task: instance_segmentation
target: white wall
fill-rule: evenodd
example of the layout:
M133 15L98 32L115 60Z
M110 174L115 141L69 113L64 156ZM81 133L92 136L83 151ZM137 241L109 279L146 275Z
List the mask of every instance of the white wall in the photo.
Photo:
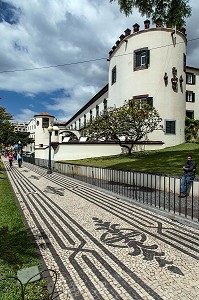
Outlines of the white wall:
M115 143L111 144L102 144L104 143L98 144L85 143L81 142L83 143L75 143L59 144L55 151L52 147L51 149L51 159L55 161L66 160L74 160L87 158L105 156L116 155L127 152L126 151L126 149L119 146L120 145ZM153 150L162 149L164 145L158 144L148 144L144 145L136 145L134 151L138 151ZM38 147L35 151L35 157L38 158L44 159L48 159L49 153L49 149L48 147L44 149Z
M195 84L186 84L186 89L187 91L191 91L195 93L195 102L186 102L186 110L193 111L194 111L194 119L195 119L199 120L199 99L197 95L199 95L199 69L188 67L187 68L187 72L195 74L196 78L195 79Z
M186 75L183 69L183 54L186 54L186 38L182 33L177 31L176 36L176 44L173 43L172 34L173 30L166 28L153 28L134 33L125 38L127 42L123 40L111 56L109 70L109 90L108 105L113 106L113 105L120 106L127 99L131 99L135 96L148 94L150 98L153 97L153 105L158 111L163 120L162 125L165 126L165 120L176 120L176 135L167 134L161 131L156 131L148 137L153 140L161 140L165 142L165 147L179 144L184 142L184 124L186 105L185 101L186 89ZM148 69L138 70L134 71L134 51L147 46L150 51L150 63ZM178 82L178 90L174 91L171 84L172 72L174 66L177 70L177 74L178 80L181 74L184 80L182 90ZM117 78L115 83L111 85L112 71L115 65L116 66ZM168 76L168 85L165 87L164 77L165 71Z

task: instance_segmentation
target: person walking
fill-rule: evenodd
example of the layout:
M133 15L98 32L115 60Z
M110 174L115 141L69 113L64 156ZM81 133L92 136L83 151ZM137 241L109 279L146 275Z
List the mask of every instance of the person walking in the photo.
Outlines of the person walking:
M17 155L18 166L21 167L22 165L23 158L22 157L22 152L20 149Z
M13 154L11 150L8 155L8 159L10 166L11 168L12 166L13 158Z
M180 188L180 194L177 196L181 198L189 195L189 189L192 181L193 181L195 177L196 167L196 162L192 160L192 156L190 154L187 158L187 161L186 161L184 166L183 167L184 173L181 179Z

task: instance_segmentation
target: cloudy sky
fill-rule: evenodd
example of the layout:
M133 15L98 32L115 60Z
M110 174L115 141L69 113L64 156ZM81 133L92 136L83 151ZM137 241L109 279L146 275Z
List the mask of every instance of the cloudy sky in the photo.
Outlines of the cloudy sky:
M120 12L117 2L111 4L108 0L0 0L0 94L0 106L4 106L8 112L12 113L15 121L21 122L30 120L34 115L45 111L55 116L60 121L66 121L108 83L108 64L107 59L109 51L126 28L132 29L132 24L140 23L140 29L143 29L143 21L147 18L142 18L136 10L128 18ZM199 68L199 29L198 25L199 1L189 0L192 8L192 16L186 22L188 44L187 65Z

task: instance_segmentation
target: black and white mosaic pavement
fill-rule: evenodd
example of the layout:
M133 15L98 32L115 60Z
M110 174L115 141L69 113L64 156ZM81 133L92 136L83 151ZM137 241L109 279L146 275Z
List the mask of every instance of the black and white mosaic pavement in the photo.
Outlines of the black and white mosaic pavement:
M60 300L74 299L81 300L102 299L106 300L113 299L128 300L132 299L147 300L154 299L158 300L199 299L199 230L177 223L157 214L129 203L91 187L57 173L47 174L46 170L26 163L19 169L16 163L11 169L5 161L6 169L24 216L29 227L39 248L41 256L48 268L56 270L59 275L57 290Z

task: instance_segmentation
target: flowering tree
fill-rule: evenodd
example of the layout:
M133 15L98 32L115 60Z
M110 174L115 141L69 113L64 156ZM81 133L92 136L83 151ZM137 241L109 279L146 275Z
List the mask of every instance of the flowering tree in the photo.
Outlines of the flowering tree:
M122 106L118 108L114 107L110 107L106 110L102 112L100 116L93 120L88 123L87 128L90 135L90 139L95 140L99 140L103 139L107 141L115 141L119 143L121 147L126 147L130 156L134 145L148 134L155 130L160 128L160 123L162 120L159 115L155 108L148 104L142 104L137 100L133 99L125 102ZM124 143L128 141L128 143Z

